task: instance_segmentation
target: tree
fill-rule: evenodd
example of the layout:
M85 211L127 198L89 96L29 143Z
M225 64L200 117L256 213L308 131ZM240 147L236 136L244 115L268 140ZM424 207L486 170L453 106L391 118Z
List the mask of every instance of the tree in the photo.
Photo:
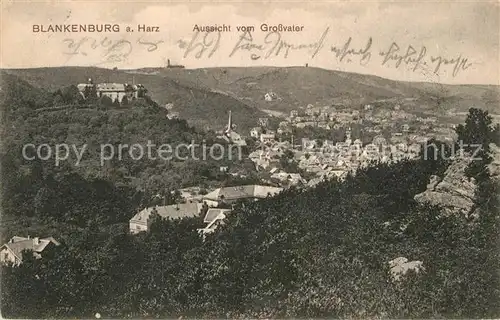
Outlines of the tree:
M442 176L447 168L453 155L453 150L451 146L441 141L434 139L428 140L421 146L419 156L422 165L426 167L426 172L435 172L435 175Z
M96 102L98 98L97 89L95 84L90 84L92 85L87 85L84 90L84 96L88 103L92 103Z
M85 100L86 99L88 100L90 98L91 94L91 87L90 85L86 85L83 93L84 93Z
M49 215L54 214L52 206L53 206L55 200L54 195L54 191L48 187L44 186L44 187L40 188L37 193L34 199L35 214L39 216L45 216Z
M122 99L121 103L123 106L127 106L129 104L129 100L128 100L127 96L124 96Z
M492 117L488 113L488 111L484 111L476 108L470 108L464 125L461 124L457 126L455 130L458 136L458 141L466 145L464 148L467 151L472 151L476 148L470 145L480 145L485 151L489 151L489 144L496 139L495 134L495 130L492 125Z
M200 217L204 218L206 214L208 211L209 207L207 203L205 202L203 202L202 208L200 212Z
M71 86L64 87L61 91L61 93L64 103L69 105L73 104L74 105L81 104L84 99L81 94L78 88L74 85L69 85Z
M91 88L90 97L91 101L96 101L98 98L97 87L95 84L91 86Z
M286 150L282 156L280 158L280 165L283 169L285 171L289 173L300 173L300 169L299 169L297 161L295 161L293 152L290 150Z
M54 102L53 102L55 106L65 105L64 104L64 100L62 96L63 95L57 94L56 94L54 98Z
M492 117L485 111L475 108L470 108L464 125L460 124L455 129L458 136L458 142L464 144L464 151L469 152L475 157L466 169L466 176L473 177L479 181L483 181L487 179L489 174L486 166L491 162L492 158L489 154L489 144L498 140L498 126L493 126L492 121ZM479 152L476 152L478 148L480 148Z
M137 89L137 94L138 98L144 98L146 95L148 91L145 87L141 86Z
M113 106L113 101L109 96L105 95L103 95L100 99L100 104L107 107Z

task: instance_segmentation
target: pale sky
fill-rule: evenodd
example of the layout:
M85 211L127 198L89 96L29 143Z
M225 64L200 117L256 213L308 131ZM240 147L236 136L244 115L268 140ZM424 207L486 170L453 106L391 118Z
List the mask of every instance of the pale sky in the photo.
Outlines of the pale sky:
M1 68L20 68L58 66L91 66L127 68L156 67L163 66L168 58L189 68L232 66L295 66L304 64L329 69L370 74L397 80L457 83L499 84L500 59L499 54L500 7L498 2L460 2L456 1L426 2L352 2L348 1L330 2L289 2L257 1L246 3L233 1L215 2L142 2L109 1L33 2L3 1L1 23ZM89 33L33 32L33 25L42 25L44 29L56 24L120 24L120 33ZM225 24L232 27L230 32L212 33L207 36L207 48L203 55L197 58L195 49L186 54L187 46L196 33L192 29L196 24L200 26ZM255 26L252 43L254 47L261 46L262 50L240 48L230 57L242 34L236 26ZM272 33L260 31L262 23L304 26L303 31ZM342 49L350 37L349 50L363 51L372 38L372 44L366 51L365 60L360 64L361 55L346 53L342 59ZM158 26L160 32L138 33L137 26L142 25ZM416 52L397 66L397 54L404 57L410 45ZM400 51L392 51L392 58L383 63L393 42L399 46ZM199 47L204 33L200 33L193 43ZM218 48L208 57L218 36ZM321 39L322 44L315 57L311 57ZM287 45L295 47L290 49L287 58L284 51ZM248 48L250 40L240 42ZM419 67L413 69L420 54ZM252 54L261 56L256 60L251 59ZM126 26L133 28L133 32L126 32ZM284 46L276 56L280 43ZM145 42L158 44L154 48ZM314 48L296 48L310 45Z

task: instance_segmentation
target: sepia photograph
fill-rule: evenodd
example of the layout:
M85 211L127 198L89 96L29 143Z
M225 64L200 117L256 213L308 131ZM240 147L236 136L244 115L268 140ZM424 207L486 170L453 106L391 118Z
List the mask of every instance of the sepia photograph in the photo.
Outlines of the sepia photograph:
M7 0L0 2L0 315L7 319L500 319L500 3L496 1L277 1L185 1Z

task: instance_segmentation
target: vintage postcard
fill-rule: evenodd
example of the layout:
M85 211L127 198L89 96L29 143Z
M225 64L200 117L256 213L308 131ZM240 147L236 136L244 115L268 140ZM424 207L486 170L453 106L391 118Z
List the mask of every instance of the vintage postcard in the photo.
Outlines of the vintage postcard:
M179 1L1 1L0 62L1 147L0 308L2 318L39 319L139 319L150 318L173 319L307 319L500 318L500 148L500 4L494 1Z

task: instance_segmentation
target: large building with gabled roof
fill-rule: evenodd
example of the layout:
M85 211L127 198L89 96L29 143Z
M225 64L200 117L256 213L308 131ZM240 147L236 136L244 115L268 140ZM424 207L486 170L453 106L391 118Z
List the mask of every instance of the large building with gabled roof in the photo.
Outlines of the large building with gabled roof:
M238 200L243 199L260 199L275 195L283 190L282 188L268 186L256 185L244 185L242 186L236 186L219 188L203 196L203 201L207 203L210 206L216 207L222 202L228 203L232 203Z
M142 210L132 217L129 223L130 232L135 234L144 231L148 231L150 226L152 222L151 215L155 212L161 217L165 219L178 219L190 217L196 217L200 215L203 207L203 203L180 203L182 204L177 204L165 206L161 206L149 207Z

